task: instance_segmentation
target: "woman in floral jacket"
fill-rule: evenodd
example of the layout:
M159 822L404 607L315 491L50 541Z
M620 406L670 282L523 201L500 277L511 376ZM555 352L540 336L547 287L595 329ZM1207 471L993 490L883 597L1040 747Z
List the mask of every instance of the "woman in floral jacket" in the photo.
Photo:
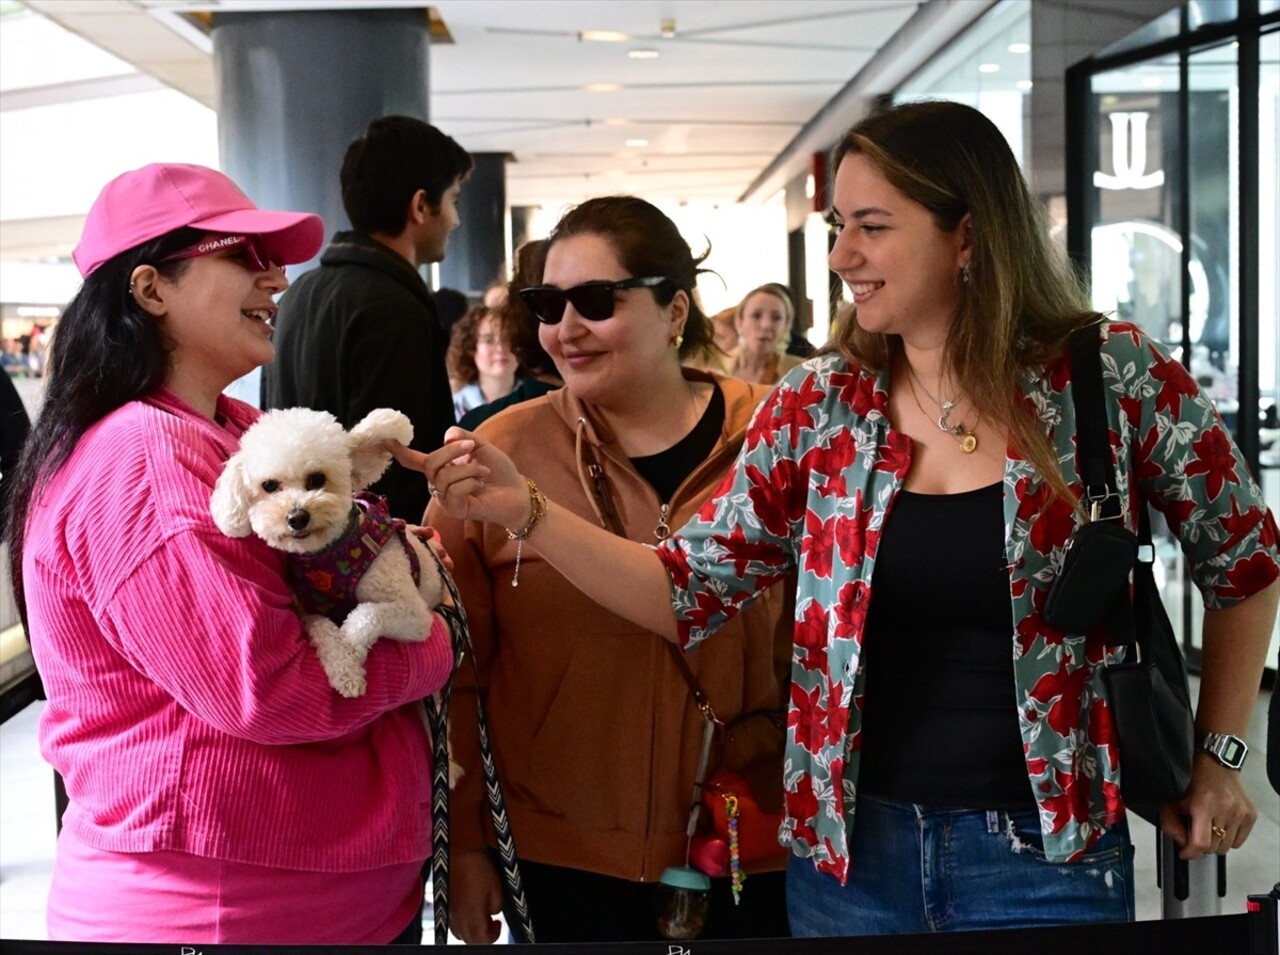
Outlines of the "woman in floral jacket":
M785 573L798 572L782 841L792 848L787 900L794 935L842 935L983 928L1133 919L1133 858L1120 787L1124 767L1099 666L1122 655L1098 634L1065 634L1043 620L1044 602L1081 513L1067 342L1074 330L1099 323L1051 248L1013 156L996 127L969 106L937 102L898 106L855 125L836 149L833 218L840 233L829 259L854 296L854 317L838 330L834 349L788 374L758 411L735 467L713 500L655 553L595 532L555 505L545 506L495 448L462 432L429 458L401 457L424 468L442 502L456 513L530 531L530 544L595 600L690 649ZM1103 381L1124 521L1133 530L1146 502L1160 511L1187 558L1206 605L1197 727L1204 733L1243 735L1249 723L1280 591L1278 529L1218 415L1180 364L1130 324L1099 324ZM1241 846L1258 815L1234 769L1201 752L1186 796L1161 808L1161 823L1188 858Z

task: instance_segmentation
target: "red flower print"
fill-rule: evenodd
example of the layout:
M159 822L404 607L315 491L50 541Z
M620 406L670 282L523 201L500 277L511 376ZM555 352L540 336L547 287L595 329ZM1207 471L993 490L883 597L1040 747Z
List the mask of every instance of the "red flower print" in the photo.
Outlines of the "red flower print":
M729 536L717 535L712 536L711 541L724 547L733 563L736 577L741 580L745 577L748 564L754 562L777 567L783 566L784 557L776 546L770 543L753 541L747 538L743 527L736 525Z
M819 686L808 692L794 682L791 687L791 707L788 714L788 726L793 729L797 744L816 756L825 746L835 742L843 736L846 727L843 723L837 728L832 725L833 715L821 702L823 688ZM838 705L833 712L835 717L848 711Z
M803 658L799 661L802 668L808 671L818 671L825 672L827 665L827 649L829 618L819 601L814 600L807 605L800 620L796 625L794 631L795 646L803 651Z
M679 590L686 590L689 586L691 574L686 555L682 548L669 541L660 545L656 551L675 588Z
M800 519L805 514L807 499L807 484L804 474L797 463L789 459L781 459L776 462L768 476L753 464L746 465L744 472L749 482L748 494L756 515L767 530L776 537L789 537L791 523Z
M810 409L820 405L826 393L815 386L813 375L806 376L794 389L778 389L779 396L771 410L776 422L777 430L789 430L792 438L790 447L795 448L797 433L803 429L812 429L815 425Z
M836 605L834 609L836 620L834 634L835 638L856 638L860 643L869 604L870 587L866 582L860 580L844 584L838 592Z
M839 388L839 398L850 406L856 415L863 417L878 406L874 376L856 371L833 373L830 378L830 387Z
M795 823L793 831L794 837L804 840L807 845L814 846L817 840L816 832L810 822L819 814L819 802L812 789L813 777L807 773L802 775L798 781L796 792L788 791L784 793L786 813Z
M834 539L834 528L837 518L834 517L824 522L814 512L808 511L805 518L806 532L801 545L801 551L804 570L818 578L830 578L832 573L832 561L835 544Z
M854 497L854 508L862 510L859 516L849 517L841 515L837 517L834 535L841 558L844 564L850 569L860 567L868 554L874 554L879 538L879 530L871 530L869 526L873 512L873 508L861 508L861 490Z
M1250 534L1255 526L1261 521L1263 514L1261 508L1251 507L1242 514L1239 510L1239 501L1233 496L1231 502L1231 513L1220 518L1221 525L1228 531L1228 539L1220 545L1219 553L1225 552L1232 548Z
M1118 748L1114 720L1110 709L1102 699L1095 699L1090 706L1089 713L1089 729L1088 736L1091 743L1098 747L1108 746L1109 765L1111 772L1115 771L1118 765Z
M876 460L873 470L891 473L900 478L904 478L910 466L912 445L910 437L902 433L894 432L889 435L885 443L877 449Z
M1255 551L1246 558L1238 561L1225 573L1227 585L1218 589L1219 596L1224 599L1244 598L1263 590L1273 582L1280 573L1272 557L1264 551Z
M1080 666L1068 671L1068 662L1064 655L1056 673L1046 675L1040 678L1029 694L1033 700L1042 704L1051 704L1045 718L1051 728L1061 736L1068 736L1079 723L1082 689L1091 672L1088 667Z
M1230 440L1220 426L1214 426L1204 432L1202 436L1191 444L1195 458L1188 463L1185 469L1185 476L1205 475L1206 491L1210 500L1216 500L1226 483L1239 485L1240 481L1235 471L1235 460Z
M1166 520L1172 533L1177 536L1184 521L1191 516L1198 506L1195 500L1189 498L1188 500L1176 501L1161 504L1159 509ZM1140 499L1137 504L1141 506Z
M1089 789L1088 781L1060 770L1055 770L1054 775L1057 790L1056 794L1045 796L1040 805L1049 812L1053 820L1050 827L1051 832L1057 833L1070 822L1082 822L1089 817L1088 807Z
M1030 526L1028 539L1033 548L1040 554L1048 554L1054 549L1065 545L1075 527L1074 510L1070 503L1053 494L1052 488L1046 482L1038 487L1032 496L1043 500L1043 506Z
M1113 336L1118 337L1127 335L1134 347L1139 347L1142 343L1143 337L1137 326L1132 323L1126 322L1110 322L1105 325L1109 337Z
M1120 395L1117 399L1123 414L1132 429L1136 430L1141 419L1142 407L1142 403L1140 399L1134 398L1127 395Z
M713 616L724 612L726 606L715 596L703 591L695 591L694 596L697 607L684 610L683 617L687 622L690 629L703 629L707 627L710 620Z
M1185 367L1179 362L1166 358L1155 349L1150 348L1153 359L1149 369L1153 379L1161 383L1161 388L1156 396L1155 405L1156 411L1167 410L1175 417L1180 413L1182 397L1195 395L1199 389Z
M847 856L840 857L830 839L824 837L824 842L826 853L825 857L818 857L816 864L817 871L833 876L838 879L841 885L846 885L849 863Z
M847 429L839 429L825 446L816 446L805 453L801 460L801 467L828 479L816 487L820 494L844 497L847 493L844 472L854 461L857 450L853 433Z

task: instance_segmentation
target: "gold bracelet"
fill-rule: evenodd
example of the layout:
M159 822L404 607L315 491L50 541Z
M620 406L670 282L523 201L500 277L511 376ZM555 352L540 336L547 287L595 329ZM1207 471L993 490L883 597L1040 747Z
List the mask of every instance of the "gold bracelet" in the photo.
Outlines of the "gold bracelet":
M512 583L512 587L517 587L524 540L528 538L538 523L547 515L547 503L546 499L533 480L526 477L526 482L528 486L531 510L530 517L524 526L517 532L504 528L509 540L517 541L516 559Z

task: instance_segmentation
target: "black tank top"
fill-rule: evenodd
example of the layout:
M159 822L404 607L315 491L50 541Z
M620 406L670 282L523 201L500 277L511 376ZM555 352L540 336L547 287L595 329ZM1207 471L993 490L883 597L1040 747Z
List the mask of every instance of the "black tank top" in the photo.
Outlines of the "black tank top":
M651 455L631 458L631 462L644 479L654 487L663 503L668 502L680 485L713 451L722 431L726 410L724 398L718 386L714 386L707 406L698 422L687 435L667 450Z
M990 809L1025 809L1034 805L1018 725L1013 669L1013 630L1009 578L1004 549L1002 486L998 484L950 496L899 492L884 528L877 555L862 654L867 665L858 784L860 791L924 805Z

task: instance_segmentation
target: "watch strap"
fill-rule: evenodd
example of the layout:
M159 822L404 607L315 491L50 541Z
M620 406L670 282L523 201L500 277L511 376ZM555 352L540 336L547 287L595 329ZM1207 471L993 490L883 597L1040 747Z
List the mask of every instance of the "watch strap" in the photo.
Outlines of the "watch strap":
M1224 766L1239 771L1242 767L1249 750L1247 743L1241 738L1235 735L1211 732L1206 732L1200 736L1197 742L1197 748L1211 755Z

